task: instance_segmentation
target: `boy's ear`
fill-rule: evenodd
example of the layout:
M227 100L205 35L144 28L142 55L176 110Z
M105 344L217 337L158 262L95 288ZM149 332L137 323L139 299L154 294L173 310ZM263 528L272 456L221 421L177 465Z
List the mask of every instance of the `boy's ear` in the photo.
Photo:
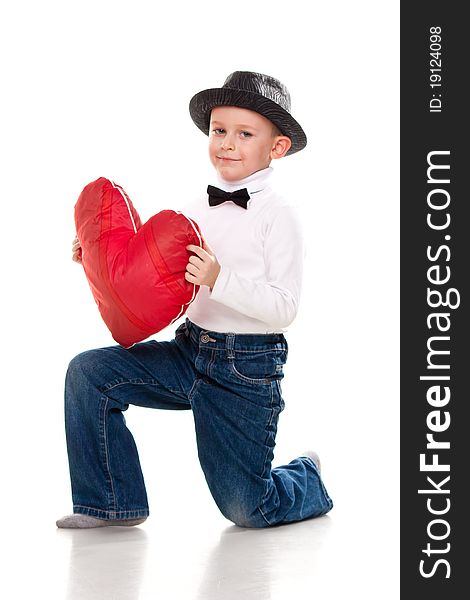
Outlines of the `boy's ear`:
M289 137L280 135L281 136L275 136L271 152L271 158L274 159L282 158L289 150L292 144L292 143Z

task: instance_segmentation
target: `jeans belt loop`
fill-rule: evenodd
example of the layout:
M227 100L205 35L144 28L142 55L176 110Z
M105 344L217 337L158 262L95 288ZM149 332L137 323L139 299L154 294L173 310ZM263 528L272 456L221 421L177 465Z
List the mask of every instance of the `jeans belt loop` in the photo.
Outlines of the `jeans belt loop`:
M235 340L235 333L228 333L226 337L226 344L227 356L230 360L235 358L234 348Z

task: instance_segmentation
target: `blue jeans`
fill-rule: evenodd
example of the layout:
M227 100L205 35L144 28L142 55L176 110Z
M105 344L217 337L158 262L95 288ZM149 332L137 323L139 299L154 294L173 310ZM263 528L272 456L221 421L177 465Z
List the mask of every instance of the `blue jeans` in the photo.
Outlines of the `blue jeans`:
M333 507L315 464L309 457L300 457L283 466L271 469L278 418L284 407L280 384L287 355L287 344L283 334L225 334L203 330L187 319L175 332L175 339L161 342L150 341L137 344L129 349L113 346L84 352L74 358L68 368L65 387L65 422L74 511L103 519L119 519L143 517L149 514L146 491L136 446L122 413L130 404L152 408L184 410L193 409L199 460L214 500L225 517L241 527L262 527L296 521L325 514Z

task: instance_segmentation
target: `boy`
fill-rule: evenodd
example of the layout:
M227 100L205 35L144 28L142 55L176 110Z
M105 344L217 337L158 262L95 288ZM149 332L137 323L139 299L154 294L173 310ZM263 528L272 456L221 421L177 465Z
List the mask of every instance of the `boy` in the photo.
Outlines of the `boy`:
M232 72L222 87L203 91L191 98L190 113L194 123L209 136L209 155L216 172L218 187L208 186L208 195L184 211L199 224L205 239L203 248L188 246L191 255L186 270L186 280L202 287L171 342L148 341L126 349L116 346L84 352L70 361L65 388L66 430L74 509L74 514L57 521L58 527L83 528L117 525L132 526L143 522L149 514L146 492L135 444L121 413L131 404L163 409L193 409L199 459L214 500L225 517L241 527L264 527L323 515L333 507L321 479L319 457L311 451L281 467L271 468L278 418L284 406L280 385L287 356L287 343L283 334L297 313L301 286L303 248L300 228L291 207L269 188L270 162L303 149L306 144L306 135L290 113L290 94L280 81L260 73ZM80 263L80 245L75 241L73 258Z

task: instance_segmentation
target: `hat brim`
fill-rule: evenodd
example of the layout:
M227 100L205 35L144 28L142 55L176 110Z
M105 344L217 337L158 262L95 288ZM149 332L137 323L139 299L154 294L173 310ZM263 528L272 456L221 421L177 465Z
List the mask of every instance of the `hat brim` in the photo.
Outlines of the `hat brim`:
M255 92L228 88L212 88L199 92L190 100L189 109L192 120L203 133L209 136L210 114L212 109L220 105L240 107L255 111L270 120L283 134L291 139L291 147L285 155L290 155L303 149L307 143L307 137L299 123L289 113L276 103Z

